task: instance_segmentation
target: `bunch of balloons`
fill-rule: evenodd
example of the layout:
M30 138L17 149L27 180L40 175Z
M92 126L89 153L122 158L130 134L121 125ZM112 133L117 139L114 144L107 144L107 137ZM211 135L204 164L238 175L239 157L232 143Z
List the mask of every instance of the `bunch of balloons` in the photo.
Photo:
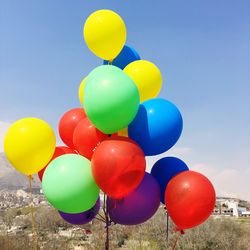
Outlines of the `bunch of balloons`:
M176 157L165 157L155 163L150 173L145 172L146 168L145 156L153 156L165 152L175 145L182 133L183 121L179 109L170 101L157 97L161 89L162 81L162 74L156 65L146 60L142 60L137 52L132 48L126 45L126 26L118 14L110 10L100 10L95 12L88 17L84 26L83 33L86 44L93 53L104 60L102 65L95 68L84 78L79 87L79 97L82 107L69 110L61 118L59 124L59 135L66 146L56 146L55 134L47 123L37 118L25 118L14 123L7 132L5 139L5 152L9 160L16 169L27 175L38 173L44 193L51 205L55 207L66 221L73 224L83 224L92 220L97 214L100 207L99 189L107 195L107 207L108 215L113 222L125 225L133 225L145 222L155 214L161 202L165 204L169 215L180 230L194 227L207 219L213 210L215 202L215 191L210 181L204 176L194 171L190 171L185 163Z

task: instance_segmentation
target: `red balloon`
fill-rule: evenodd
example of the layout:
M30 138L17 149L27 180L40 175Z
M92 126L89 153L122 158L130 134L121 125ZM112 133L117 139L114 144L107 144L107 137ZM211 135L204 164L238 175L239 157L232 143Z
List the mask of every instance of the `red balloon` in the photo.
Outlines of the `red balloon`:
M40 181L42 181L43 175L45 170L51 161L60 156L66 154L76 154L76 153L73 149L63 146L57 146L53 155L51 159L47 165L41 170L38 173L38 174Z
M94 152L92 159L92 171L94 178L96 182L99 186L106 194L112 198L121 198L125 196L132 191L139 185L142 180L144 176L146 166L145 157L143 152L141 148L132 140L126 137L119 137L117 136L103 141L97 148Z
M59 128L59 134L63 142L69 147L74 149L73 138L73 134L76 127L79 122L86 117L86 116L85 112L83 108L76 108L68 111L62 116L60 120L58 130Z
M76 127L74 132L73 137L74 148L82 155L90 160L91 160L93 154L95 149L100 142L109 137L108 136L108 135L103 133L96 128L89 120L90 119L86 118L82 120L81 120Z
M214 188L211 182L203 175L199 173L192 171L184 171L171 179L167 186L165 193L165 201L167 210L169 214L173 221L180 230L191 228L196 226L204 222L211 214L213 210L215 205L215 201L216 197Z

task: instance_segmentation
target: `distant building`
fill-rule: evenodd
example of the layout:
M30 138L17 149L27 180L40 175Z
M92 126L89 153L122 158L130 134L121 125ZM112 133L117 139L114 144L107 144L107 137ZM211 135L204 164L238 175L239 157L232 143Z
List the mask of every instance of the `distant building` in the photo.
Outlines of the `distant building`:
M17 189L16 196L18 197L27 198L28 197L28 193L23 190L19 189L18 191Z
M244 207L240 207L239 204L239 203L236 199L218 198L216 201L216 205L213 212L214 215L229 216L239 217L240 216L250 216L250 211L246 211L248 210Z
M243 211L241 214L241 216L246 217L250 217L250 211Z

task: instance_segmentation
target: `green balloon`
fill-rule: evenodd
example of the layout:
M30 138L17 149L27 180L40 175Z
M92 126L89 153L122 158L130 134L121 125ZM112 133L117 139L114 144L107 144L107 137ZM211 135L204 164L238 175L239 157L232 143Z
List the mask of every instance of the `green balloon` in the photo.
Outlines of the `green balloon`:
M42 185L43 191L49 203L57 209L63 212L68 213L80 213L90 209L94 206L99 196L99 188L95 182L92 174L91 165L90 161L82 156L74 154L66 154L56 158L49 164L44 173L43 178Z
M139 92L133 80L119 68L111 65L104 65L98 67L91 71L86 80L86 84L84 90L84 108L89 119L98 129L107 134L113 133L127 127L135 117L139 107Z

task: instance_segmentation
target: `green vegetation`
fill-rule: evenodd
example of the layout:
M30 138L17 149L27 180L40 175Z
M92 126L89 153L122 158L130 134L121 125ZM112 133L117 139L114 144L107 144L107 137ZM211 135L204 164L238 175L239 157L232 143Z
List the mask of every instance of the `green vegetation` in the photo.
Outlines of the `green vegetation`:
M73 249L77 247L77 249L95 250L104 249L105 237L105 225L95 219L93 224L84 225L80 227L71 225L63 221L58 214L56 210L47 206L42 206L35 209L36 226L38 234L38 241L39 249L66 249ZM180 235L176 249L185 250L228 250L250 250L250 218L242 218L236 219L231 217L227 217L222 219L211 217L207 222L200 226L186 231L184 235ZM157 214L150 220L143 224L135 226L130 226L112 225L110 228L110 249L137 250L159 250L172 249L179 232L174 232L172 223L170 223L170 232L168 245L166 239L166 216L163 208L160 208ZM0 249L3 250L24 250L33 249L34 243L31 233L32 231L30 214L26 214L27 208L21 209L10 209L1 215L3 222L7 221L9 228L18 221L19 225L23 225L22 230L14 234L5 232L2 232L0 238ZM90 230L93 234L87 234L85 230Z

